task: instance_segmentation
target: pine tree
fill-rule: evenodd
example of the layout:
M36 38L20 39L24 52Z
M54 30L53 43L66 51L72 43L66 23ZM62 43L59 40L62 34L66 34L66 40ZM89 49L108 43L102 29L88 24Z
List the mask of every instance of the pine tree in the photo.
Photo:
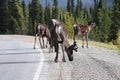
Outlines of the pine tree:
M71 0L71 13L74 14L74 9L75 5L74 4L74 0Z
M45 17L44 12L45 14L44 9L40 3L39 8L39 17L40 15L39 20L40 23L45 23L44 17L44 15Z
M39 11L39 0L32 0L32 1L29 6L29 14L32 24L32 34L36 33L35 32L36 27L39 21L39 14L40 16Z
M53 15L52 16L54 17L52 18L58 19L58 0L53 0L53 5L54 7L52 12L54 13L52 13Z
M7 0L1 0L0 3L0 12L1 10L0 15L0 33L4 34L5 33L9 30L8 26L9 18L8 8L7 4Z
M102 0L100 0L99 3L97 15L98 15L97 22L98 27L97 28L97 32L96 37L98 41L107 42L108 42L109 34L110 33L109 30L110 32L111 20L109 14L109 10L108 10L106 2L105 2Z
M25 18L24 17L22 8L20 4L19 0L13 0L9 1L9 9L10 19L10 23L9 23L11 26L12 33L16 33L23 34L26 32L25 20L24 22Z
M26 34L31 35L33 35L34 28L33 25L35 24L32 24L31 14L30 13L31 9L31 5L29 1L28 8L29 13L28 22L28 33Z
M67 10L70 14L71 10L71 1L73 0L67 0Z
M46 4L45 10L44 14L45 12L45 23L48 25L50 25L51 17L50 11L50 7L49 4Z
M112 22L113 20L110 30L110 39L108 40L113 41L114 45L115 44L117 43L115 42L118 36L117 33L118 35L118 30L120 30L120 0L114 0L114 4L113 13Z
M28 8L24 0L22 0L21 4L23 12L24 18L25 18L24 22L26 27L28 28L28 24L29 20L28 21L29 14L28 16L29 11L28 13ZM28 29L26 29L25 34L28 33Z
M75 13L75 21L77 18L81 18L82 16L82 1L81 0L77 0L77 3Z
M74 21L74 17L73 16L68 13L70 12L65 12L64 15L64 21L66 25L68 32L68 37L71 38L72 38L73 34L73 29Z
M23 13L24 17L26 17L26 5L24 0L22 0L21 5L22 5Z
M99 1L98 0L94 0L94 10L92 12L93 20L94 20L96 24L98 24L97 19L98 21L98 16L97 18L98 14L97 16L98 11Z

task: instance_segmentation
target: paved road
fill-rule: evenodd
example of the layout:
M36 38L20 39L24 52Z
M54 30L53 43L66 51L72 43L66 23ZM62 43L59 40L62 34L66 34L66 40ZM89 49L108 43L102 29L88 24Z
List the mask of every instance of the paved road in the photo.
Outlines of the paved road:
M90 48L81 48L81 45L79 45L79 49L77 53L75 51L74 54L74 60L73 62L69 62L67 58L67 62L65 63L62 62L62 55L60 52L59 57L59 61L58 63L54 63L54 61L55 53L48 53L48 49L39 49L33 50L33 44L30 42L25 42L25 40L17 39L12 38L14 37L8 36L2 36L1 34L0 39L0 80L120 80L120 57L117 53L116 51L108 50L106 49L93 46L90 46ZM28 39L29 40L32 38Z

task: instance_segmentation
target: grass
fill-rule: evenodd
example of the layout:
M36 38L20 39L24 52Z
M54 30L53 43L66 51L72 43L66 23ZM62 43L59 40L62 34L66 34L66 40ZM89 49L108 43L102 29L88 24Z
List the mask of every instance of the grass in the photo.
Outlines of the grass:
M112 44L103 43L91 41L89 41L89 44L92 45L100 47L105 48L112 50L118 50L117 46Z
M119 50L117 46L112 44L102 43L101 42L89 41L89 43L88 41L89 45L96 46L104 48L111 50L117 50L118 51ZM77 40L78 43L82 44L82 40ZM71 39L70 41L72 41Z

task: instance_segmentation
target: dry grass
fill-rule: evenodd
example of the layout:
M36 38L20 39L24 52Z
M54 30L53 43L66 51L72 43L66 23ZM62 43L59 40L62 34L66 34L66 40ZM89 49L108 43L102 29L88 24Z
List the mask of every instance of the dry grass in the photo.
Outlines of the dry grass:
M91 45L98 46L104 48L106 48L112 50L118 50L117 46L115 45L104 43L97 42L91 41L89 41L90 46Z
M89 41L89 45L96 46L104 48L111 50L119 50L116 45L115 45L104 43L92 41ZM82 44L82 41L81 40L77 40L78 43ZM70 41L72 41L71 39Z

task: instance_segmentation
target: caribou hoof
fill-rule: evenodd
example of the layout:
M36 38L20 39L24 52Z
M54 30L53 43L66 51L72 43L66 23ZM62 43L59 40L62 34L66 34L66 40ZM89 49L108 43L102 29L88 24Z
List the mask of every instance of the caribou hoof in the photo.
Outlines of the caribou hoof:
M63 58L62 61L65 62L67 61Z
M58 61L58 59L54 59L55 63L59 62Z
M44 49L43 45L42 47L41 45L41 49Z
M35 47L32 49L37 49Z
M84 48L83 44L82 47L83 48Z

